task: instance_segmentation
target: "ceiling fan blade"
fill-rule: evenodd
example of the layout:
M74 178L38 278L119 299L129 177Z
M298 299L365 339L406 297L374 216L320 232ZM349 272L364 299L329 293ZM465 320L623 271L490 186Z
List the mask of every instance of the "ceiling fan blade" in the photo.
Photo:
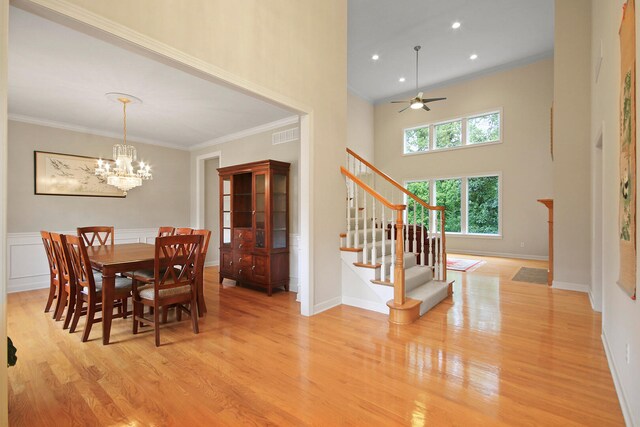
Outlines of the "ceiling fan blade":
M423 94L423 92L419 92L417 96L415 97L418 98L422 98Z
M391 101L391 103L409 103L412 101L408 100L405 100L401 101Z
M427 110L425 111L430 111L430 109L427 105L423 105L422 109Z
M408 106L404 108L403 109L398 111L398 113L400 113L408 109L410 106Z
M436 98L422 99L422 102L425 103L438 101L442 100L446 100L448 98L441 97L443 98Z

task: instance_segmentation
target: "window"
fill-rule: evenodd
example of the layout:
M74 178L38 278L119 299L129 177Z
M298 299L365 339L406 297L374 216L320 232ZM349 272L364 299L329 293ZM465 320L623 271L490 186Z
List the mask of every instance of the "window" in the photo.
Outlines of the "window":
M404 154L415 154L448 149L454 149L501 142L501 110L467 116L446 121L407 129L404 130Z
M435 141L435 149L448 148L460 146L462 145L462 123L461 119L456 121L448 122L435 125L436 140Z
M418 128L409 129L405 130L404 143L404 153L414 153L429 150L429 141L430 131L429 127L422 127Z
M500 176L496 174L484 176L469 176L458 178L432 179L408 182L405 186L408 190L429 204L434 205L445 206L445 231L449 233L458 233L466 235L491 236L501 236L501 217ZM407 197L407 222L425 226L430 228L429 213L425 210L424 217L420 206L411 199ZM439 217L434 223L435 228L439 222ZM441 231L431 229L432 233Z

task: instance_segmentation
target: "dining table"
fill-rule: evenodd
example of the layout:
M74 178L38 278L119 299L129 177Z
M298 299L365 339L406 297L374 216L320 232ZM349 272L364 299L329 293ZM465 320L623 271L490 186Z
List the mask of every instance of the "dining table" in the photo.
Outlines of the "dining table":
M103 345L109 344L114 302L115 285L115 281L117 273L134 272L137 270L153 270L155 258L155 245L143 243L129 243L125 244L119 244L95 246L91 246L87 247L87 252L92 268L101 271L102 275L102 323Z

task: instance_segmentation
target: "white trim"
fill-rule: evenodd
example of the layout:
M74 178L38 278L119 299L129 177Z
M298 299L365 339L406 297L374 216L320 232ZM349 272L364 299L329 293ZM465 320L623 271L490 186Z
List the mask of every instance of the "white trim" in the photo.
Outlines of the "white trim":
M12 121L30 124L52 128L70 131L92 135L106 137L121 140L123 135L121 133L98 130L77 125L61 122L37 118L25 115L9 114L8 118ZM130 136L127 133L127 140L129 141L175 149L183 151L188 151L188 148L177 144L165 142L160 142L142 137Z
M204 266L207 267L212 267L219 266L219 258L212 260L205 263Z
M595 306L593 297L592 293L592 289L590 288L588 292L588 295L591 307L593 311L598 311Z
M298 170L300 175L300 228L299 273L299 290L298 297L301 308L301 315L310 316L314 314L315 289L314 238L313 234L314 226L314 202L310 191L304 191L314 188L314 174L313 155L315 146L313 139L314 117L313 112L300 117L300 158L301 166Z
M204 228L205 212L204 213L205 199L205 161L211 159L218 158L220 167L222 167L222 156L221 151L215 151L197 156L196 161L196 221L195 228L200 229Z
M628 404L628 400L625 395L624 389L619 379L618 369L617 368L605 333L603 329L601 337L606 356L616 392L626 425L633 426L633 421Z
M386 304L378 303L372 301L346 296L342 296L342 304L363 309L380 313L387 315L389 314L389 308Z
M343 297L340 296L333 298L321 303L314 306L314 314L318 314L322 312L330 309L340 305L342 304L342 298Z
M189 151L195 151L204 148L240 139L286 126L299 122L299 115L295 115L289 117L264 124L226 135L189 147Z
M533 255L527 254L505 253L484 251L466 250L451 249L450 247L447 247L447 255L453 255L457 254L466 255L471 255L493 257L509 258L518 259L535 260L548 261L548 256Z
M588 293L590 289L589 285L585 284L567 282L563 282L554 280L552 286L553 289L565 290L581 292Z

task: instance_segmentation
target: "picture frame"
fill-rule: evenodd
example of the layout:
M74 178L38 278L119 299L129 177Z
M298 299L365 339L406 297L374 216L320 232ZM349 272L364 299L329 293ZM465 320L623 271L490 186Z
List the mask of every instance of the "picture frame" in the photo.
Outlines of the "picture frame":
M108 184L105 177L96 176L94 172L98 159L93 157L42 151L34 151L34 195L75 196L125 198L125 193L117 188ZM114 162L107 159L108 162Z

